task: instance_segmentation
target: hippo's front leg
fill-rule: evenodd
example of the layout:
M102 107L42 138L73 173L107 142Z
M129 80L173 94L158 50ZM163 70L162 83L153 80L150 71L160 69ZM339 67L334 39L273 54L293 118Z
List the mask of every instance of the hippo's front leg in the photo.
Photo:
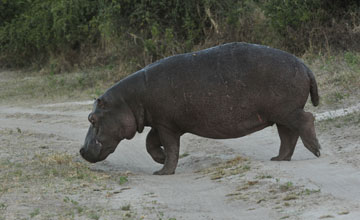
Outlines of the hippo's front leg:
M159 135L156 129L152 128L149 132L146 138L146 148L148 153L150 154L154 161L155 161L161 164L164 164L165 160L166 157L163 149L161 148L162 144L161 144Z
M181 135L162 127L162 128L157 129L160 138L160 142L161 142L164 148L165 154L165 162L163 168L158 171L154 172L155 175L167 175L174 174L176 169L179 157L180 137Z

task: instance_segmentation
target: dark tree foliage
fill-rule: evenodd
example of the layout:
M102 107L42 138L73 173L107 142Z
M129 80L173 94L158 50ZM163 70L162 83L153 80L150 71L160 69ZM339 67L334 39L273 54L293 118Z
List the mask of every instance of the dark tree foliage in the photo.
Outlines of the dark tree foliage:
M54 61L62 60L70 65L83 62L91 56L103 57L109 61L109 56L139 67L166 56L230 41L246 41L266 44L300 54L310 49L320 50L327 47L334 49L359 49L356 44L359 40L360 31L356 31L357 26L360 22L360 5L359 0L206 0L58 0L0 0L0 65L13 66L46 65Z
M331 47L334 49L341 49L343 50L350 49L360 50L359 46L357 42L360 36L358 31L354 31L354 27L359 20L360 12L360 1L356 0L267 0L263 6L264 12L267 17L271 25L284 41L283 46L293 53L302 53L311 47L318 49L326 47Z

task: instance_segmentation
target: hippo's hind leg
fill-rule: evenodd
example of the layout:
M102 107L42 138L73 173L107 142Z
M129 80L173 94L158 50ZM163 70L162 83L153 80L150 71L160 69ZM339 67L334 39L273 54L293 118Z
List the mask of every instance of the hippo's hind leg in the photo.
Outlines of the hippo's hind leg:
M146 148L148 153L150 154L154 161L158 162L156 163L164 164L165 162L165 155L164 151L161 147L162 144L161 144L159 135L157 131L158 130L156 130L152 128L149 132L146 138Z
M302 111L300 115L299 115L303 123L300 125L299 130L300 136L305 147L310 151L316 156L319 157L320 155L320 151L321 147L316 136L314 123L315 119L313 115L311 113Z
M315 119L313 115L309 112L305 112L303 109L299 109L290 114L282 124L284 124L292 130L299 134L304 145L304 146L316 156L319 157L320 155L320 151L321 147L316 136L314 123Z
M284 160L286 161L290 161L294 151L299 135L298 133L283 125L277 123L277 127L280 138L281 143L279 153L279 155L270 159L273 161L280 161Z

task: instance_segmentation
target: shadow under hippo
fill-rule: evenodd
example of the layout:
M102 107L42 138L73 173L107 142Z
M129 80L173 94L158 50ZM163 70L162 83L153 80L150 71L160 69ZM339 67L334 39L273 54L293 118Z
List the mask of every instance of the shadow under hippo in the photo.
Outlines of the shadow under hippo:
M142 132L145 126L151 127L146 139L146 148L148 152L155 161L164 165L162 169L153 173L159 175L170 174L174 173L178 163L180 138L184 133L190 133L204 137L217 139L238 138L276 124L281 142L279 154L270 160L291 160L299 136L306 147L316 156L320 156L320 145L316 137L314 125L314 118L312 114L304 111L304 106L310 93L312 104L317 107L319 100L317 85L313 73L296 57L283 51L259 45L243 43L229 43L200 51L172 56L153 63L121 80L109 89L95 101L93 109L88 118L90 125L84 144L80 151L83 158L93 163L103 160L114 151L121 140L133 138L136 132Z

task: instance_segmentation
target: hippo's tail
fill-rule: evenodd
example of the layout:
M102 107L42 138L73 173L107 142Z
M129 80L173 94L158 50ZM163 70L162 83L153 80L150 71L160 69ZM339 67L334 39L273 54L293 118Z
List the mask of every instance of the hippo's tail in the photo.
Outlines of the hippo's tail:
M310 94L312 103L314 106L318 106L319 104L319 97L318 92L317 83L315 79L315 77L313 73L310 69L307 68L308 71L307 72L310 79Z

